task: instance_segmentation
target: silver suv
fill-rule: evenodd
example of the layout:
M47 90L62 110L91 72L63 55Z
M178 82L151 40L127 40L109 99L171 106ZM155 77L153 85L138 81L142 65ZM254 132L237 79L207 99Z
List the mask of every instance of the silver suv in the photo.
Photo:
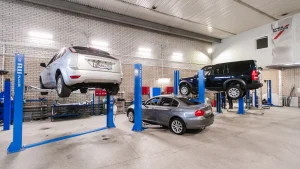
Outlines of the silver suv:
M112 95L116 95L119 90L119 85L121 84L123 75L120 61L112 56L108 53L94 48L74 46L74 47L63 48L56 54L54 56L47 65L45 63L41 63L40 66L45 68L40 74L40 81L41 89L52 89L56 88L57 93L59 97L69 97L72 91L80 89L80 93L86 93L88 88L102 88L106 90L108 94ZM48 94L47 92L43 92L40 94L44 95Z

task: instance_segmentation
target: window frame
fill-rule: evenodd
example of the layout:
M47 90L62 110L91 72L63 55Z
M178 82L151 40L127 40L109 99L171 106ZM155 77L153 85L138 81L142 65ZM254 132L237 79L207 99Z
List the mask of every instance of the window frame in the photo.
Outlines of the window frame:
M256 46L256 50L265 49L269 48L269 37L268 36L264 36L262 37L261 37L255 40ZM266 48L265 46L260 48L258 48L258 42L259 40L263 40L264 39L268 40L266 41L267 43L266 44Z
M152 98L151 98L145 102L145 105L148 106L158 106L160 102L161 98L159 97L154 97ZM153 104L149 105L147 103L153 100L154 99L158 99L157 104L155 105L151 105Z

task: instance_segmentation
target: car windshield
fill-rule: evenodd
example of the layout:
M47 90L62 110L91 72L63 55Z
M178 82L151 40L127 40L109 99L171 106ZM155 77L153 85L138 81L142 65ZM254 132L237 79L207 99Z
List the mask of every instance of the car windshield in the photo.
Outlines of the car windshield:
M107 52L97 49L94 48L84 47L75 46L71 48L75 49L77 53L84 54L88 55L99 56L103 57L117 60L117 59L113 57Z
M186 98L176 98L183 102L187 105L196 105L200 104L200 103L196 101L194 102Z

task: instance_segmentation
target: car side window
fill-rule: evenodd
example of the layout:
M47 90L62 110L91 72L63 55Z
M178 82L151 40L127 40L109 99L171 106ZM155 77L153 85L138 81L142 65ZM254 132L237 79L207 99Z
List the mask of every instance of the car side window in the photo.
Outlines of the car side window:
M227 63L224 67L224 74L230 74L230 72L229 65Z
M48 64L47 66L49 66L52 62L56 60L57 54L55 54Z
M223 64L221 65L216 65L214 68L214 72L213 70L214 75L220 75L224 74L224 65Z
M148 105L157 105L159 100L159 97L154 97L156 98L153 98L149 100L144 104Z
M171 106L173 100L174 99L165 97L163 98L162 98L159 104L161 106Z
M66 53L66 49L64 47L58 54L56 58L56 60L60 58Z
M178 101L177 101L173 99L172 100L171 107L178 107L179 104Z

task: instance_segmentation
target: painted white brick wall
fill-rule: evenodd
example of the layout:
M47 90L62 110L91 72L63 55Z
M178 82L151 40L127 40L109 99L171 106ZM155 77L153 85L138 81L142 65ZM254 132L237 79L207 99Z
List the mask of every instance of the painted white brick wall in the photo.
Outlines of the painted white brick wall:
M5 64L5 69L11 72L4 78L11 78L13 82L14 60L13 56L16 52L25 54L26 59L25 70L28 74L25 79L25 83L29 85L38 85L39 72L40 72L39 62L48 62L58 49L65 46L71 46L69 44L86 46L92 40L101 40L109 43L108 51L123 62L124 82L120 88L131 96L133 91L133 63L142 63L145 70L144 72L144 85L153 86L157 86L155 79L162 77L169 77L172 79L173 75L172 71L176 69L182 70L182 75L193 75L196 70L207 64L211 64L211 60L206 51L211 47L211 43L204 42L157 32L126 25L93 17L78 14L15 0L0 0L0 42L6 43L5 48L6 57ZM28 36L28 32L32 30L53 33L53 40L48 40L34 39ZM72 102L83 101L90 98L90 95L83 97L78 97L79 94L73 93L69 99L59 99L53 94L48 97L52 100L60 100L68 102ZM138 47L145 47L153 49L150 58L140 58L138 51ZM179 52L183 53L183 60L179 62L170 62L175 60L171 56L173 52ZM26 94L25 98L33 98L42 97L37 94ZM161 66L165 67L162 74ZM0 52L2 55L3 51L1 46ZM2 59L0 59L0 66L2 63ZM168 85L172 85L172 81Z

